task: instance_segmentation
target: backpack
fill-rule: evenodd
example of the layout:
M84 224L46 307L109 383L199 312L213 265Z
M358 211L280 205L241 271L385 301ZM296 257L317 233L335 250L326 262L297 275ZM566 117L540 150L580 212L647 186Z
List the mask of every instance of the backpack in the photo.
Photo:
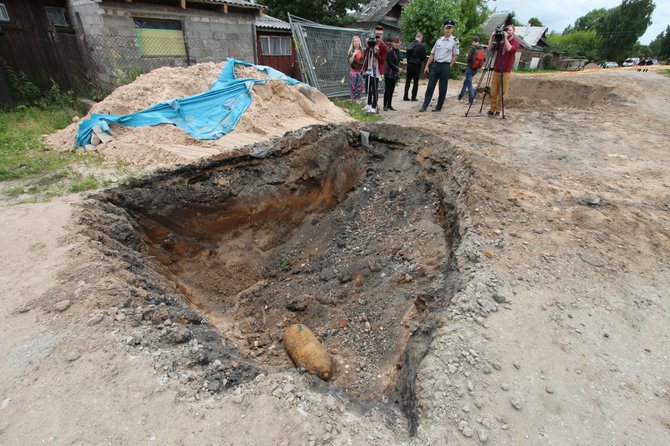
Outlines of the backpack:
M473 57L471 68L476 69L480 68L484 65L485 59L485 51L482 49L476 51Z

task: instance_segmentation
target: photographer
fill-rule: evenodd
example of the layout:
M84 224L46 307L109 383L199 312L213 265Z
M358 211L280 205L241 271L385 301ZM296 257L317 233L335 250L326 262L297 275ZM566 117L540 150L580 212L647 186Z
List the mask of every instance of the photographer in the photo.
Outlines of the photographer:
M444 35L438 39L432 49L424 71L429 75L429 80L424 100L419 112L425 112L432 98L436 84L439 82L439 89L438 100L433 112L437 112L441 111L446 96L450 70L457 60L459 52L459 43L457 39L452 36L453 29L456 23L452 20L447 20L444 24Z
M376 34L367 38L366 45L366 52L363 61L363 66L362 70L365 75L367 96L367 103L364 108L364 112L369 113L378 113L378 91L379 81L382 75L381 66L379 59L381 35Z
M497 53L490 85L490 110L486 113L490 116L498 116L502 110L503 104L503 96L509 92L511 73L514 63L517 50L521 44L521 40L514 35L515 29L513 24L505 22L504 28L495 30L491 35L488 47L489 51L497 50Z

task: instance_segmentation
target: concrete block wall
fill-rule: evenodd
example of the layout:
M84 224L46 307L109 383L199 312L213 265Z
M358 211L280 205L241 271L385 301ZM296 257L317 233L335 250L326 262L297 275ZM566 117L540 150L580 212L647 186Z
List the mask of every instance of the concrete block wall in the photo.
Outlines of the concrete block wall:
M252 9L247 13L215 11L191 8L181 9L176 2L174 7L170 6L135 3L99 2L92 0L68 0L72 22L79 33L83 34L88 47L93 70L103 87L112 88L129 73L140 70L144 72L163 66L182 66L202 62L223 62L228 56L256 63L254 12ZM188 57L141 57L134 22L134 18L143 18L181 21Z

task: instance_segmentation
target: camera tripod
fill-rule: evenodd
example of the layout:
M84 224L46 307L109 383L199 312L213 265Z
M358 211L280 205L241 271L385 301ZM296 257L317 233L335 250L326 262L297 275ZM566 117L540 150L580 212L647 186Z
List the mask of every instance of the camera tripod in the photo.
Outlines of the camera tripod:
M378 109L379 85L378 78L374 74L374 69L373 74L369 76L365 74L364 75L366 81L365 84L365 92L368 99L367 100L371 99L373 104L377 104L376 106ZM374 50L374 46L367 46L362 62L363 69L367 68L368 61L375 58ZM370 98L370 92L372 92L372 98Z
M490 96L490 85L494 70L493 66L496 59L498 50L496 46L491 52L489 58L487 59L476 87L475 88L475 92L480 91L480 87L485 78L484 93L481 102L479 113L481 114L487 94ZM505 119L504 89L504 85L501 72L501 78L499 83L502 108L502 119ZM465 115L467 117L474 102L470 103L466 112Z

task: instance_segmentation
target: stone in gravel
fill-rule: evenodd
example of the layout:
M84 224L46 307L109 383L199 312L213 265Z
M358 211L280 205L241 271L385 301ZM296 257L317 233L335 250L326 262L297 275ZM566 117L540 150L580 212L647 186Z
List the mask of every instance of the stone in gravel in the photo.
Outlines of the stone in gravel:
M477 430L479 441L482 443L486 443L488 440L488 435L485 429L478 429L478 432Z
M62 312L66 310L70 307L71 303L71 301L69 300L64 300L57 303L56 303L54 307L56 311Z
M81 354L77 352L72 351L72 352L67 353L65 357L65 360L69 362L73 362L80 358L81 356Z
M92 316L87 322L87 326L91 327L96 325L100 323L104 318L104 315L101 313L97 313Z
M503 391L508 391L510 389L510 385L507 383L502 383L501 386L500 386Z
M495 361L491 363L492 366L495 370L500 371L501 369L502 368L500 363L496 361Z
M499 293L495 293L494 295L493 293L493 298L496 302L501 304L506 302L507 300L505 296Z
M474 392L474 386L472 382L473 381L467 381L467 386L468 390L472 392L473 390Z
M510 399L511 406L512 405L515 409L520 410L521 410L522 406L522 401L520 397L516 396L515 396Z
M457 367L453 364L448 364L448 372L451 374L455 373L457 371Z
M31 310L27 303L25 303L19 307L17 311L20 313L25 313Z
M548 386L545 387L545 389L546 393L551 394L555 393L554 392L554 391L553 387L552 387L548 385Z
M471 427L467 425L463 428L462 433L465 437L472 437L474 433L474 429Z
M242 394L238 394L240 395L233 395L231 399L231 401L235 404L240 404L242 403L244 399L244 395Z

